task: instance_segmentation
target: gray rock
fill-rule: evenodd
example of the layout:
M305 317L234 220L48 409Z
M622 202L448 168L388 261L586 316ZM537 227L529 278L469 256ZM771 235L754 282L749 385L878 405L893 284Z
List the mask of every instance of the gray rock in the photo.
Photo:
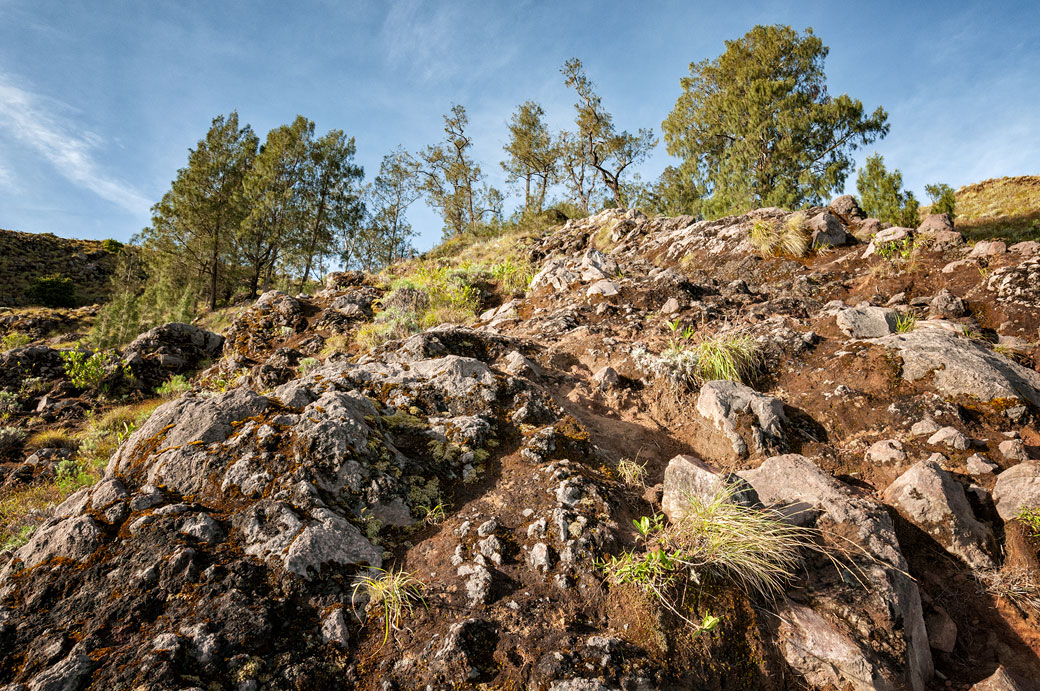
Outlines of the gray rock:
M1021 462L1031 460L1024 442L1020 439L1010 439L1000 443L998 447L1000 452L1004 458L1012 461Z
M600 681L595 679L578 678L553 682L549 687L549 691L620 691L615 687L607 686Z
M467 577L465 588L468 599L468 605L472 608L486 604L489 600L491 592L492 576L490 571L485 567L478 564L466 564L458 568L458 576Z
M998 474L992 495L997 512L1004 521L1012 520L1021 508L1040 508L1040 462L1032 461L1017 464Z
M611 366L604 366L598 370L593 375L593 379L600 389L607 390L614 388L618 385L620 379L618 373Z
M991 474L1000 469L998 465L989 461L983 456L977 453L970 456L966 459L966 468L968 472L973 475L984 475Z
M865 215L853 195L842 195L832 200L828 207L835 212L848 220L856 220L863 219Z
M603 279L592 284L586 291L586 297L599 296L605 298L613 297L620 293L616 284L609 280Z
M725 487L735 485L733 500L749 505L755 501L754 493L743 479L738 476L725 473L696 457L688 455L678 455L670 460L665 470L662 499L662 512L673 522L681 520L687 511L691 498L707 503Z
M906 650L906 657L902 664L887 673L894 678L901 675L914 691L922 691L933 670L918 586L908 574L908 565L901 551L890 516L880 504L865 497L856 495L803 456L789 454L767 459L759 468L738 473L750 483L763 503L794 512L803 524L813 523L818 515L839 525L842 532L859 545L870 558L853 556L868 586L868 607L881 616L875 622L875 629L895 638L889 645ZM864 613L865 617L878 616Z
M532 279L529 288L532 293L543 292L564 292L580 280L579 274L567 268L565 260L557 257L549 260L543 267Z
M929 302L929 312L930 316L942 318L951 317L964 317L967 313L967 308L963 300L944 288Z
M836 314L837 326L849 337L858 339L877 338L894 333L897 327L898 313L895 309L870 306L843 309Z
M841 246L848 242L849 236L840 219L831 213L823 212L810 219L808 223L808 228L811 232L811 247Z
M939 428L939 426L931 417L927 417L913 424L910 431L913 436L930 436L936 432Z
M322 619L320 632L322 640L326 643L334 644L344 649L349 649L350 636L343 608L338 606L329 610Z
M891 227L879 231L871 240L862 257L865 258L869 257L876 253L879 247L894 246L901 245L909 239L913 237L914 230L909 228L895 227Z
M64 659L35 676L28 684L29 691L77 691L84 688L97 664L86 654L74 652Z
M99 525L91 516L82 515L67 518L44 526L36 530L29 541L15 552L12 559L0 574L0 581L18 564L21 568L31 568L57 557L76 561L80 561L90 556L101 543L103 535Z
M545 573L552 568L550 551L548 545L543 542L538 542L530 550L527 557L527 562L532 569Z
M219 523L206 513L197 513L184 518L178 531L207 545L213 545L218 543L224 538L224 533Z
M945 445L956 450L967 450L970 446L970 439L962 432L956 428L951 426L947 426L939 429L926 441L930 444Z
M1034 256L1018 264L999 268L991 272L986 281L986 288L995 293L997 301L1001 303L1015 305L1029 309L1035 309L1036 305L1040 303L1040 256Z
M784 606L779 614L780 622L778 633L781 650L788 664L805 679L812 688L831 688L850 689L854 691L893 691L895 687L869 655L849 636L812 609L792 603Z
M907 455L899 441L890 439L876 441L867 451L865 455L865 460L869 463L879 463L884 464L901 462L907 460Z
M759 393L740 383L729 381L709 381L702 386L697 400L697 412L728 440L732 453L738 458L745 458L749 453L748 442L739 434L738 427L742 414L748 413L754 418L751 427L751 446L753 451L760 454L773 453L785 450L784 433L783 427L787 420L783 408L783 404L779 399Z
M662 314L669 315L678 312L680 309L680 305L678 301L675 297L669 297L660 310Z
M1010 252L1027 256L1040 253L1040 242L1034 241L1022 241L1014 244L1008 247L1008 251Z
M954 652L958 631L956 624L943 608L936 606L930 610L925 619L928 632L929 643L933 650L938 650L948 654Z
M533 376L537 372L535 364L530 360L515 350L508 353L505 357L505 371L515 376Z
M939 214L927 214L917 228L917 232L924 234L929 233L948 232L954 230L954 225L947 213Z
M1017 399L1040 407L1040 374L999 355L977 342L941 328L924 328L920 327L907 333L887 336L874 341L880 344L897 350L903 362L902 377L909 381L916 381L934 373L934 387L939 392L950 396L967 395L988 403L997 399Z
M1002 665L992 675L972 686L970 691L1028 691L1029 687L1021 684L1010 675Z
M912 523L934 538L951 553L961 558L972 568L981 569L991 568L995 565L991 556L994 540L992 531L976 519L960 484L936 463L929 461L923 461L915 464L889 486L882 495L884 501L894 507Z
M1007 253L1007 247L1005 242L997 240L998 241L980 241L976 243L969 254L969 258L985 257L1001 255Z

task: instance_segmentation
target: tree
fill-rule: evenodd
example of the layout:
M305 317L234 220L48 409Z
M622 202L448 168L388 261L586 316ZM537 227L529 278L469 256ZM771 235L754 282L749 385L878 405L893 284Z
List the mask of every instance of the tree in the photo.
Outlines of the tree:
M585 154L582 143L577 134L564 131L559 134L556 144L556 148L560 156L560 165L564 184L573 202L578 205L586 216L590 214L590 207L599 198L598 179L595 169L591 167Z
M823 202L824 197L841 189L854 164L849 152L888 134L887 113L880 107L866 117L862 103L844 94L832 98L826 87L824 63L828 50L810 28L801 35L787 26L756 26L738 40L726 41L726 49L718 58L690 64L690 75L680 80L682 92L662 126L668 153L683 160L682 171L710 198L705 205L705 214L714 217L762 206L796 207Z
M367 192L371 201L374 227L379 230L369 242L377 241L381 248L379 253L382 265L387 265L404 257L410 246L410 238L415 234L406 217L407 210L422 194L416 177L415 162L403 149L399 148L383 158L378 172Z
M916 227L919 204L912 192L902 190L902 177L898 168L888 173L882 156L876 152L866 159L865 166L859 169L857 177L857 190L860 196L860 206L867 215L883 221L907 227Z
M954 190L950 185L943 183L925 185L925 190L932 203L931 212L936 214L943 213L947 213L952 221L956 216L955 212L956 206L956 194Z
M243 181L253 162L258 141L249 125L240 127L237 112L233 111L230 115L214 118L205 139L199 141L195 148L189 150L188 166L178 170L170 189L152 209L152 222L136 239L154 252L148 254L164 267L152 266L150 273L164 272L168 269L185 278L200 276L207 278L210 309L215 308L222 278L231 259L235 234L247 212L243 194Z
M471 157L472 140L466 130L468 119L464 106L453 105L449 114L444 116L446 140L440 144L428 146L419 156L419 164L416 168L420 176L420 187L427 196L429 203L440 211L446 226L445 235L457 235L467 230L474 230L487 215L495 212L493 201L501 196L498 192L484 183L484 175L480 167Z
M298 116L291 125L283 125L270 131L243 183L249 213L242 222L238 236L238 250L249 271L249 296L255 299L262 277L265 290L269 287L282 249L300 242L299 236L307 214L302 190L310 161L314 123L302 116Z
M576 141L578 155L599 172L604 183L611 192L615 206L620 208L624 206L621 176L628 167L644 160L656 143L652 130L640 129L635 135L625 131L618 133L613 125L612 116L603 109L600 96L595 93L593 83L586 77L581 61L575 57L566 62L562 70L567 86L574 89L578 96L578 101L575 105L577 130Z
M508 175L507 182L514 183L522 181L524 193L524 213L540 212L543 208L548 188L555 182L558 173L560 153L547 126L543 120L544 111L540 105L532 100L519 105L508 125L510 140L503 148L510 157L500 164Z
M300 190L303 206L303 228L293 253L303 264L298 290L303 291L315 261L332 252L338 233L349 232L357 227L363 215L363 204L358 186L364 175L363 169L352 162L356 149L354 139L346 137L342 130L332 130L311 144L308 161L304 169Z

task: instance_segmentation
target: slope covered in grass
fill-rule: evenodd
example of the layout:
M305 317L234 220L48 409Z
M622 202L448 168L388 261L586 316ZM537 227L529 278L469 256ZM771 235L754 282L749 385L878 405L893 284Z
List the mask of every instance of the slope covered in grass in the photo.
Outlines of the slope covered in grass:
M956 227L970 239L983 239L995 237L1006 238L1010 241L1031 240L1040 240L1040 176L1017 176L991 179L962 187L956 192Z

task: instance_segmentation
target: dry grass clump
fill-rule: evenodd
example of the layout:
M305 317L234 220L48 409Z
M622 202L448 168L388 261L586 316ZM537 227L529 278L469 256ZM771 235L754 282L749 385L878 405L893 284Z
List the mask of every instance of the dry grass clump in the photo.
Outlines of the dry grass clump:
M808 227L808 218L804 212L799 211L792 214L782 223L760 220L755 222L750 231L750 240L752 245L759 254L764 257L781 255L799 257L804 256L810 248L811 234Z
M762 361L758 345L751 336L743 335L709 337L693 343L676 340L659 355L653 355L641 349L634 349L632 354L637 363L657 376L669 379L679 385L686 387L697 387L707 381L726 380L749 384L761 368Z
M634 459L623 458L618 461L616 468L619 478L626 484L632 486L643 486L647 475L646 465L639 463Z
M1001 598L1013 605L1025 614L1040 616L1040 583L1034 573L1026 569L1009 569L1002 570L994 568L975 572L975 576L981 591L995 598Z

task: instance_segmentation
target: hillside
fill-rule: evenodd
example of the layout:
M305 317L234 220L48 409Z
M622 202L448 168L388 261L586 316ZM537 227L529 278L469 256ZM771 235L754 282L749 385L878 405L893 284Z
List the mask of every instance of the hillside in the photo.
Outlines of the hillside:
M0 229L0 306L23 306L35 303L29 298L29 289L34 280L53 275L59 275L71 279L75 289L74 300L77 305L91 305L106 300L110 289L109 280L116 263L116 253L106 250L102 241L64 239L48 233L28 233Z
M981 239L993 237L1005 237L1013 239L1040 239L1040 176L1020 176L992 179L962 187L956 191L957 228L970 237Z
M266 293L240 310L222 336L188 325L159 326L99 362L94 383L66 376L59 351L36 345L0 353L4 426L0 432L0 682L31 689L532 689L538 691L661 691L673 689L1032 689L1040 669L1040 242L967 242L942 216L928 217L919 230L880 227L847 198L794 214L773 208L710 221L608 210L588 218L492 238L470 238L377 275L333 272L313 294Z

